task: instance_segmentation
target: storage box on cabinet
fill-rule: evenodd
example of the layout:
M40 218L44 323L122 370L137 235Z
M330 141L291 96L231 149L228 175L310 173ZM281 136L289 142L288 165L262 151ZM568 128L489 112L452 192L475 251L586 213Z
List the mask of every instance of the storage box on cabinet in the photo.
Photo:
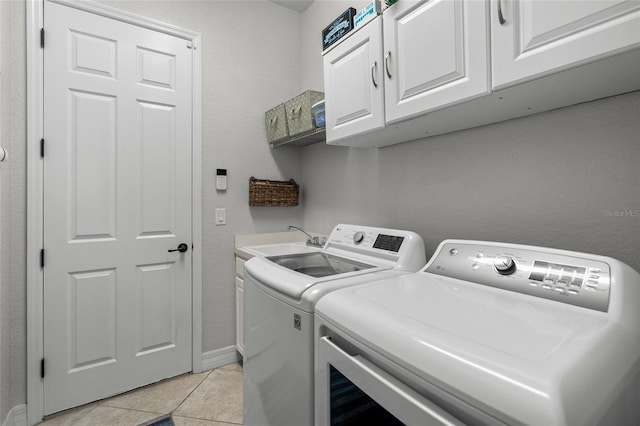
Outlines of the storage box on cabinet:
M324 99L324 93L309 90L290 100L285 103L284 106L287 119L287 123L289 130L289 136L295 136L312 130L316 127L313 113L311 107L316 103Z
M289 136L289 133L285 111L285 104L280 104L265 113L265 123L268 142L276 142L285 139Z

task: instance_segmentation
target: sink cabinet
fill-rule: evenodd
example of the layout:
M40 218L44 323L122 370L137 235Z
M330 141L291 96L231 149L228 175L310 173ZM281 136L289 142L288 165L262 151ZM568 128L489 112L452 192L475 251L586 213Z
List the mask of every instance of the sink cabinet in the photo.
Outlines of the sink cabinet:
M244 331L244 311L245 307L244 300L244 266L247 260L255 256L274 256L288 254L315 252L320 250L320 248L306 245L304 239L300 240L302 234L298 232L282 232L280 233L257 234L251 235L236 235L236 241L234 253L235 259L235 275L234 280L235 296L235 319L236 349L243 357L245 348ZM326 239L326 235L320 234L312 234L322 238Z
M235 258L235 296L236 308L235 312L236 326L236 350L244 357L244 335L243 331L244 315L244 268L245 260L237 256Z

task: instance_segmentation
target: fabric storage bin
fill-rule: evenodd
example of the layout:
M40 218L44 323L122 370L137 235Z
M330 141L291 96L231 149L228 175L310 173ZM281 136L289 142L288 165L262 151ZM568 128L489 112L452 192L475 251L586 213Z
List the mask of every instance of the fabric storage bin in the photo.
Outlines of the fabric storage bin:
M289 132L289 136L293 136L313 130L315 127L314 116L310 106L324 99L324 93L310 90L299 95L285 103L285 110Z
M275 142L287 138L289 134L285 110L285 104L280 104L265 113L265 123L268 142Z

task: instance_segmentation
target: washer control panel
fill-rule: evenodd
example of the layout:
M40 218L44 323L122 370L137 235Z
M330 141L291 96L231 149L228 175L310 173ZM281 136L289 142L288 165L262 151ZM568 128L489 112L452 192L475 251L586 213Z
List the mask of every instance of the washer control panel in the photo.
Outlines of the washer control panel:
M609 265L605 262L576 254L562 254L556 250L525 246L507 245L502 246L494 243L487 243L451 241L442 243L425 269L426 272L499 288L597 310L607 312L610 298L611 274Z
M377 249L396 254L400 251L406 236L406 231L372 228L363 226L339 225L333 231L329 237L328 241L334 245L346 247L356 247L365 250Z
M360 261L412 272L417 272L425 266L426 258L424 242L421 236L412 231L347 224L339 224L334 227L328 238L323 251L339 256L351 256Z

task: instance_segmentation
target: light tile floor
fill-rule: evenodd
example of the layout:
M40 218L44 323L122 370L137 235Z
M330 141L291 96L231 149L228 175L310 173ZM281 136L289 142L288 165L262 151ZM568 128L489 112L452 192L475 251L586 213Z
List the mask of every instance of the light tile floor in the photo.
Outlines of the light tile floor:
M242 367L238 364L232 364L197 374L186 374L106 399L47 417L40 425L45 426L99 426L126 425L136 426L170 413L176 426L226 426L242 424Z

